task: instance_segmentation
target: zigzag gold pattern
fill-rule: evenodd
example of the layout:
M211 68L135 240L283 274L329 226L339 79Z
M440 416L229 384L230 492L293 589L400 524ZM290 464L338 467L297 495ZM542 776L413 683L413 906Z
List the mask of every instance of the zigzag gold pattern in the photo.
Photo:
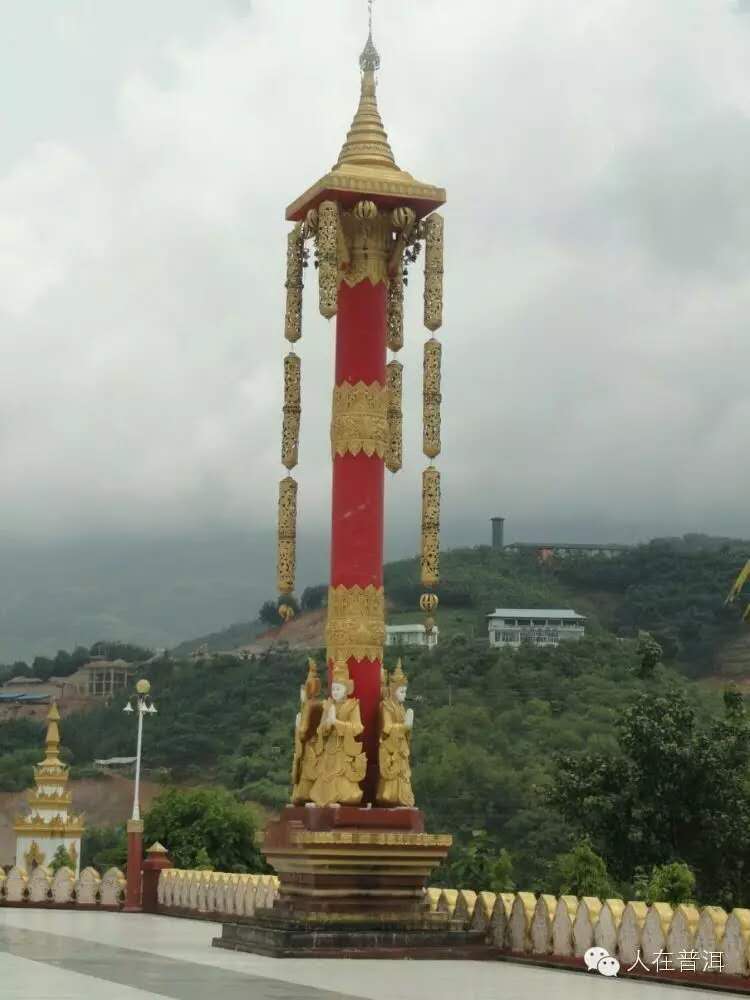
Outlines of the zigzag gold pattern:
M347 382L334 388L333 397L331 432L332 455L358 454L363 451L368 457L375 455L384 459L388 441L388 390L377 382L367 385L361 381L353 385Z
M335 662L342 659L345 663L351 656L358 660L382 660L385 637L385 603L384 590L371 585L365 588L357 586L349 588L341 585L329 588L326 636L328 659Z

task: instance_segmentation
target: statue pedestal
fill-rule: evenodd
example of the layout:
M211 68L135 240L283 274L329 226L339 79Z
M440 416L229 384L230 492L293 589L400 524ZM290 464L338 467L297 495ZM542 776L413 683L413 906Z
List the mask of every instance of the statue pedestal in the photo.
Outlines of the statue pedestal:
M447 915L429 913L423 895L430 873L444 860L451 845L451 836L425 834L423 814L416 809L286 807L278 820L269 823L261 850L280 878L279 895L271 909L258 910L253 917L222 925L222 936L214 940L214 946L280 957L481 957L485 947L479 936L452 925Z

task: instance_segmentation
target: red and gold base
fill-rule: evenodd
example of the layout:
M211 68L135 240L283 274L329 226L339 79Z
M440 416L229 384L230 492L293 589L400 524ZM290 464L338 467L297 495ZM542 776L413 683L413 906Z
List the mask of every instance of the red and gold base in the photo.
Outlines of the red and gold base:
M279 896L274 906L274 912L293 914L367 914L369 918L405 916L419 917L424 911L424 892L429 875L445 858L451 844L451 836L425 834L423 816L418 809L408 809L287 807L278 821L269 824L262 851L280 878Z
M287 807L268 827L261 850L280 878L279 895L271 909L258 910L253 917L222 924L222 936L213 940L215 947L280 957L453 958L491 958L491 953L479 935L454 926L446 913L430 913L423 894L430 874L445 858L451 844L451 836L425 834L423 814L417 809Z

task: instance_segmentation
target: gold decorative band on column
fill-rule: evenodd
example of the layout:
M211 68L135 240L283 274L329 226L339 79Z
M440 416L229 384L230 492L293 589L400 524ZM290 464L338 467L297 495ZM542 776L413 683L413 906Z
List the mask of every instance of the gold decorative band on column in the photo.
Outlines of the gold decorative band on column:
M290 470L296 466L298 461L298 454L301 408L301 361L298 355L291 352L284 358L284 397L281 459L284 466Z
M349 588L338 586L329 588L326 637L328 659L334 661L341 659L345 661L352 657L358 660L382 660L385 637L385 603L384 590L371 585L364 588L357 586Z
M400 260L396 272L390 276L388 287L387 308L388 346L391 351L397 352L403 347L404 339L403 331L404 321L403 315L404 301L404 291L403 268Z
M333 317L337 310L338 278L338 250L340 221L338 204L332 201L323 201L319 207L318 217L317 246L319 278L319 306L321 314L327 318Z
M440 213L434 213L426 219L424 224L425 240L425 277L424 300L424 325L433 332L441 327L443 318L443 255L444 221Z
M439 581L439 540L440 518L440 472L432 466L423 471L422 494L422 541L421 564L421 581L423 586L428 587L435 586Z
M364 452L368 456L376 455L383 459L385 455L388 431L387 422L388 393L386 388L377 382L368 385L361 381L353 385L347 381L334 388L333 397L331 432L332 456Z
M402 468L402 399L403 367L400 362L393 360L386 367L386 386L388 398L387 419L387 446L385 456L386 466L393 474Z
M278 515L278 550L277 573L277 586L279 594L288 594L293 593L295 582L296 545L297 496L298 484L292 477L288 476L280 481L279 488Z
M302 308L304 245L302 224L298 223L288 235L286 288L287 292L285 322L285 337L288 341L293 343L300 339L302 332Z
M425 343L423 365L423 453L430 458L435 458L441 452L441 360L442 348L440 342L432 338Z

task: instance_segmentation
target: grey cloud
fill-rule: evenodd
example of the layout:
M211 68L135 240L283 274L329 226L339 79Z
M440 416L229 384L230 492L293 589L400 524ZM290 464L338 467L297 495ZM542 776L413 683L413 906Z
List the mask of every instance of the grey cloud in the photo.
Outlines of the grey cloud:
M693 529L746 534L746 400L749 226L743 167L747 161L746 78L750 41L727 4L678 0L472 2L460 5L380 0L378 14L381 110L398 160L408 171L448 187L445 361L444 525L447 544L483 542L490 513L507 514L509 537L564 533L568 540L634 538ZM116 23L80 4L61 39L17 7L18 36L27 48L38 38L42 82L30 89L25 116L13 113L0 140L0 313L4 349L0 380L0 523L15 537L58 543L81 535L190 536L192 531L247 532L258 552L249 556L248 584L270 593L280 420L285 206L334 161L354 110L364 17L361 7L329 0L184 5L170 2L152 19L152 5L134 1ZM330 483L327 431L331 381L332 327L317 315L312 272L305 300L300 536L310 541L300 580L317 583L324 571ZM405 469L388 483L388 545L391 556L416 550L419 513L420 276L410 283L405 361ZM5 93L21 71L18 60L0 68Z

